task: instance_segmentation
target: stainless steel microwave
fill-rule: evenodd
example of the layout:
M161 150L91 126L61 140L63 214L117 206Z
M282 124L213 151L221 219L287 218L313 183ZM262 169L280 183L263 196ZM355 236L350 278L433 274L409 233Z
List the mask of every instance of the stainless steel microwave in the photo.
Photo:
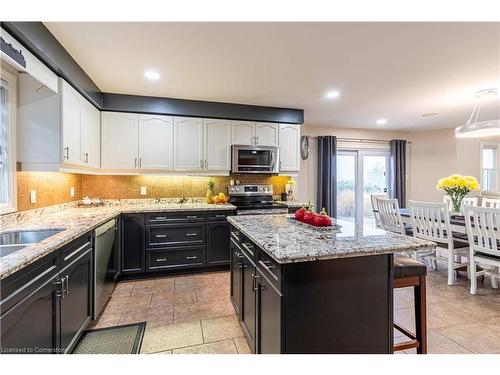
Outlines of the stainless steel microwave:
M279 147L275 146L264 146L242 145L232 145L232 173L279 173Z

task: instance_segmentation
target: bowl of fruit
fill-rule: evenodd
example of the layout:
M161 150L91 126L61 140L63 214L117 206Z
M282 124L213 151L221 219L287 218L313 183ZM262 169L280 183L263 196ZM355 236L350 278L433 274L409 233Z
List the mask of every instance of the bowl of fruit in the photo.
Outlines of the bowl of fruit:
M291 219L298 223L312 227L316 229L340 229L340 226L334 223L332 218L327 215L325 208L323 208L319 214L309 208L303 207L297 210Z
M222 192L218 193L220 194L214 196L212 199L215 204L225 204L228 202L229 198Z

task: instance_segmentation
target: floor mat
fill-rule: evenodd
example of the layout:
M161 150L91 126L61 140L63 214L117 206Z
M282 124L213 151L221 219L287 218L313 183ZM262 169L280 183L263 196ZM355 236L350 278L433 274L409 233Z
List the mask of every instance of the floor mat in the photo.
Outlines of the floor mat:
M109 327L105 328L86 331L84 333L72 352L74 354L139 354L145 329L146 322L141 322L132 324Z

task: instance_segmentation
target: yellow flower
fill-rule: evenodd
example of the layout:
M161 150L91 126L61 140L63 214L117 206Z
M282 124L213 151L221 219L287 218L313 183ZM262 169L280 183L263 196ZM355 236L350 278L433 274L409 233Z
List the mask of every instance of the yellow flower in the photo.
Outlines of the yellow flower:
M440 179L435 187L439 190L448 190L455 191L462 190L471 191L480 189L480 185L477 180L474 176L465 176L454 174L453 175Z

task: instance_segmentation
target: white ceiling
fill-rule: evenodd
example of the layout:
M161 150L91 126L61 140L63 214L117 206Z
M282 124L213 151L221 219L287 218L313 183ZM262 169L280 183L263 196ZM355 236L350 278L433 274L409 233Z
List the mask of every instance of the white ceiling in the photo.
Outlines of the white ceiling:
M109 92L299 108L305 109L305 124L313 125L401 130L454 127L465 122L472 109L475 90L500 86L500 23L61 23L47 22L47 27L103 91ZM500 118L500 105L497 97L484 105L485 117ZM146 69L156 69L161 75L160 81L152 82L143 78ZM325 100L325 92L336 88L341 94L337 100ZM378 118L387 118L387 125L375 125ZM428 112L438 112L438 116L420 117Z

